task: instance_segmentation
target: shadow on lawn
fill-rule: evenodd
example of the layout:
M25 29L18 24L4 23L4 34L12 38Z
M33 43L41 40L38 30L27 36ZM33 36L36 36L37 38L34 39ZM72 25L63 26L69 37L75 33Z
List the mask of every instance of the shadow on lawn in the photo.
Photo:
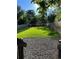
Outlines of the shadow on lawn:
M40 27L36 28L38 29L42 30L40 29L45 30L49 31L49 32L48 36L53 37L51 38L56 37L60 37L60 34L52 29L52 31L50 28L46 27Z
M59 33L54 31L54 32L51 31L48 35L53 38L54 37L60 37L60 34Z
M24 28L17 29L17 33L22 32L22 31L25 31L26 29L29 29L26 27ZM29 28L30 28L30 27Z

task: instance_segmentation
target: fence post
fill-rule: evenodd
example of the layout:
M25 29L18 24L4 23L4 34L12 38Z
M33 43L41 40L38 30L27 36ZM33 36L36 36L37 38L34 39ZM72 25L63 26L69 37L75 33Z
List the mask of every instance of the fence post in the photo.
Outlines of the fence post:
M18 53L17 58L18 59L24 59L23 47L26 47L27 44L21 39L17 38L17 42L18 50L17 55Z
M61 40L57 41L59 42L57 49L58 47L58 59L61 59Z

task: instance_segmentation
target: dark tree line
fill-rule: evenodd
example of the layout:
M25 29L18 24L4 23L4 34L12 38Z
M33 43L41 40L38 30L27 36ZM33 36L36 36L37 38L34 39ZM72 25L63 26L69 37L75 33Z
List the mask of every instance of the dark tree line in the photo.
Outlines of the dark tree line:
M26 11L22 10L20 6L17 6L17 21L18 25L24 24L28 24L33 26L38 25L46 25L44 24L54 22L54 20L56 16L55 14L51 14L48 16L46 15L45 17L45 15L41 17L41 15L39 13L37 16L33 10L28 10Z

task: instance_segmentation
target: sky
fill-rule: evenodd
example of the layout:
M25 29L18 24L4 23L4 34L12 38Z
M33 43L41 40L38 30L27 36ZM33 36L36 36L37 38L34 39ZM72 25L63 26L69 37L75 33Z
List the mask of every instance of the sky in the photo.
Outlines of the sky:
M39 6L36 4L30 2L33 0L17 0L17 5L22 6L20 7L24 10L32 10L36 11Z
M26 11L29 10L34 10L35 12L35 13L39 14L36 12L38 7L40 7L36 4L30 2L33 0L17 0L17 5L21 6L22 9ZM51 12L55 9L53 8L49 8L47 14L53 13Z

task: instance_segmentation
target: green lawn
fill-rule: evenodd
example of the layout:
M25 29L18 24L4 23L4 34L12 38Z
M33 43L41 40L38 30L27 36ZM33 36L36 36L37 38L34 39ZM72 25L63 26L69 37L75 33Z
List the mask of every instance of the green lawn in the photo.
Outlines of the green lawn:
M19 30L17 31L20 31L20 32L18 32L17 37L20 38L36 38L47 37L52 36L53 37L58 35L58 33L54 31L52 31L45 27L30 27L32 28L24 29L23 28L23 32L21 28L21 31Z

